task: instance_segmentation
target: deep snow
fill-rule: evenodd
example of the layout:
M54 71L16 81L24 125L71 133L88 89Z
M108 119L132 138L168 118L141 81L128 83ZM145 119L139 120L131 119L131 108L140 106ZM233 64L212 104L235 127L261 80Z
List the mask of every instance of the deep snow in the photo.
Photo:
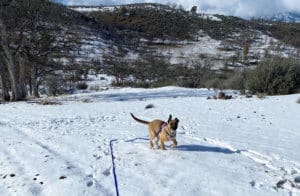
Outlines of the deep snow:
M300 195L299 185L294 182L295 177L300 176L300 120L300 105L295 102L300 95L274 96L264 99L252 98L248 99L237 95L231 100L207 100L206 97L216 92L203 89L188 89L173 87L167 87L158 89L111 89L103 92L73 95L57 99L62 105L40 105L33 102L0 104L0 195L115 195L115 190L112 169L112 163L109 145L110 139L118 139L113 145L120 195ZM129 112L133 112L138 117L146 120L159 119L167 120L169 113L180 120L177 138L179 147L165 151L149 149L148 141L140 140L125 143L125 140L148 136L147 127L136 122L130 117ZM279 188L275 188L279 180L288 180ZM155 108L145 110L145 106L151 103Z

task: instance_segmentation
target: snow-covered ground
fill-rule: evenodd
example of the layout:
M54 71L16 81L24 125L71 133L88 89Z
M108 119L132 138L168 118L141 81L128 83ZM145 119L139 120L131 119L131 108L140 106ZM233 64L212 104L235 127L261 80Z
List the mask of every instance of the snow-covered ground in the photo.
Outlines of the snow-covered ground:
M81 6L76 7L77 6L73 7L68 7L71 9L75 11L81 12L85 13L83 12L94 12L98 11L107 12L112 12L116 9L120 7L118 6L89 6L91 7L86 6L80 7Z
M300 104L296 103L300 95L276 96L264 99L250 98L234 95L237 98L230 100L209 100L205 98L215 92L202 89L188 89L171 87L156 89L113 89L97 93L81 94L60 98L61 105L41 105L31 102L0 104L0 195L116 195L115 190L111 154L109 144L112 139L117 139L113 144L114 160L120 195L273 195L300 195L299 183L295 183L295 178L300 176L300 120ZM145 125L136 122L129 116L130 111L144 120L160 119L167 120L168 115L172 114L180 120L177 138L179 147L165 151L149 149L148 141L134 138L147 137L148 133ZM149 104L156 106L151 109L144 109ZM90 98L89 102L83 101Z
M226 52L218 50L218 48L220 45L221 41L218 41L213 39L208 36L198 37L199 40L194 42L184 43L183 45L176 47L160 46L159 51L160 52L166 56L170 56L170 63L174 64L178 64L180 63L184 64L188 62L187 58L191 61L199 61L199 59L201 55L205 55L206 57L215 58L219 57L220 58L229 58L229 57L234 55L234 53L232 52Z

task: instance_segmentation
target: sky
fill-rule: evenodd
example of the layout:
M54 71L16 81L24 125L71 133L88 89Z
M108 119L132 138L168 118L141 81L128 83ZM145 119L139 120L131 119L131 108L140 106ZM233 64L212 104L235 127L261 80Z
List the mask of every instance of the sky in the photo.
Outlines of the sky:
M300 12L300 0L61 0L61 2L67 5L116 5L132 3L141 3L145 2L152 3L173 4L182 5L185 9L189 10L192 6L196 5L198 8L198 12L211 13L217 14L232 15L247 18L262 16L270 16L282 12L292 11L295 12Z

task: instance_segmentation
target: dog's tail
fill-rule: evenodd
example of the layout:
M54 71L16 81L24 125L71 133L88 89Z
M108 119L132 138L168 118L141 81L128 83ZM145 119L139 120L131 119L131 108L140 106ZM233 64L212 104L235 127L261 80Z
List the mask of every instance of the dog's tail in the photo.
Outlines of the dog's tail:
M145 124L150 124L148 123L150 122L146 121L139 119L136 117L131 113L130 113L133 119L137 121L138 122Z

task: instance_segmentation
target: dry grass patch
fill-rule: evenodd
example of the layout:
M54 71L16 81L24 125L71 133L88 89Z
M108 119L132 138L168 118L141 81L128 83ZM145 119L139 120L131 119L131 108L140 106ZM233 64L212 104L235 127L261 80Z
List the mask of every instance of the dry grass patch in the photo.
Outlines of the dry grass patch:
M42 105L61 105L62 103L57 101L49 100L44 100L37 102L37 104Z
M265 99L267 95L264 93L258 93L256 94L257 98L261 99Z

